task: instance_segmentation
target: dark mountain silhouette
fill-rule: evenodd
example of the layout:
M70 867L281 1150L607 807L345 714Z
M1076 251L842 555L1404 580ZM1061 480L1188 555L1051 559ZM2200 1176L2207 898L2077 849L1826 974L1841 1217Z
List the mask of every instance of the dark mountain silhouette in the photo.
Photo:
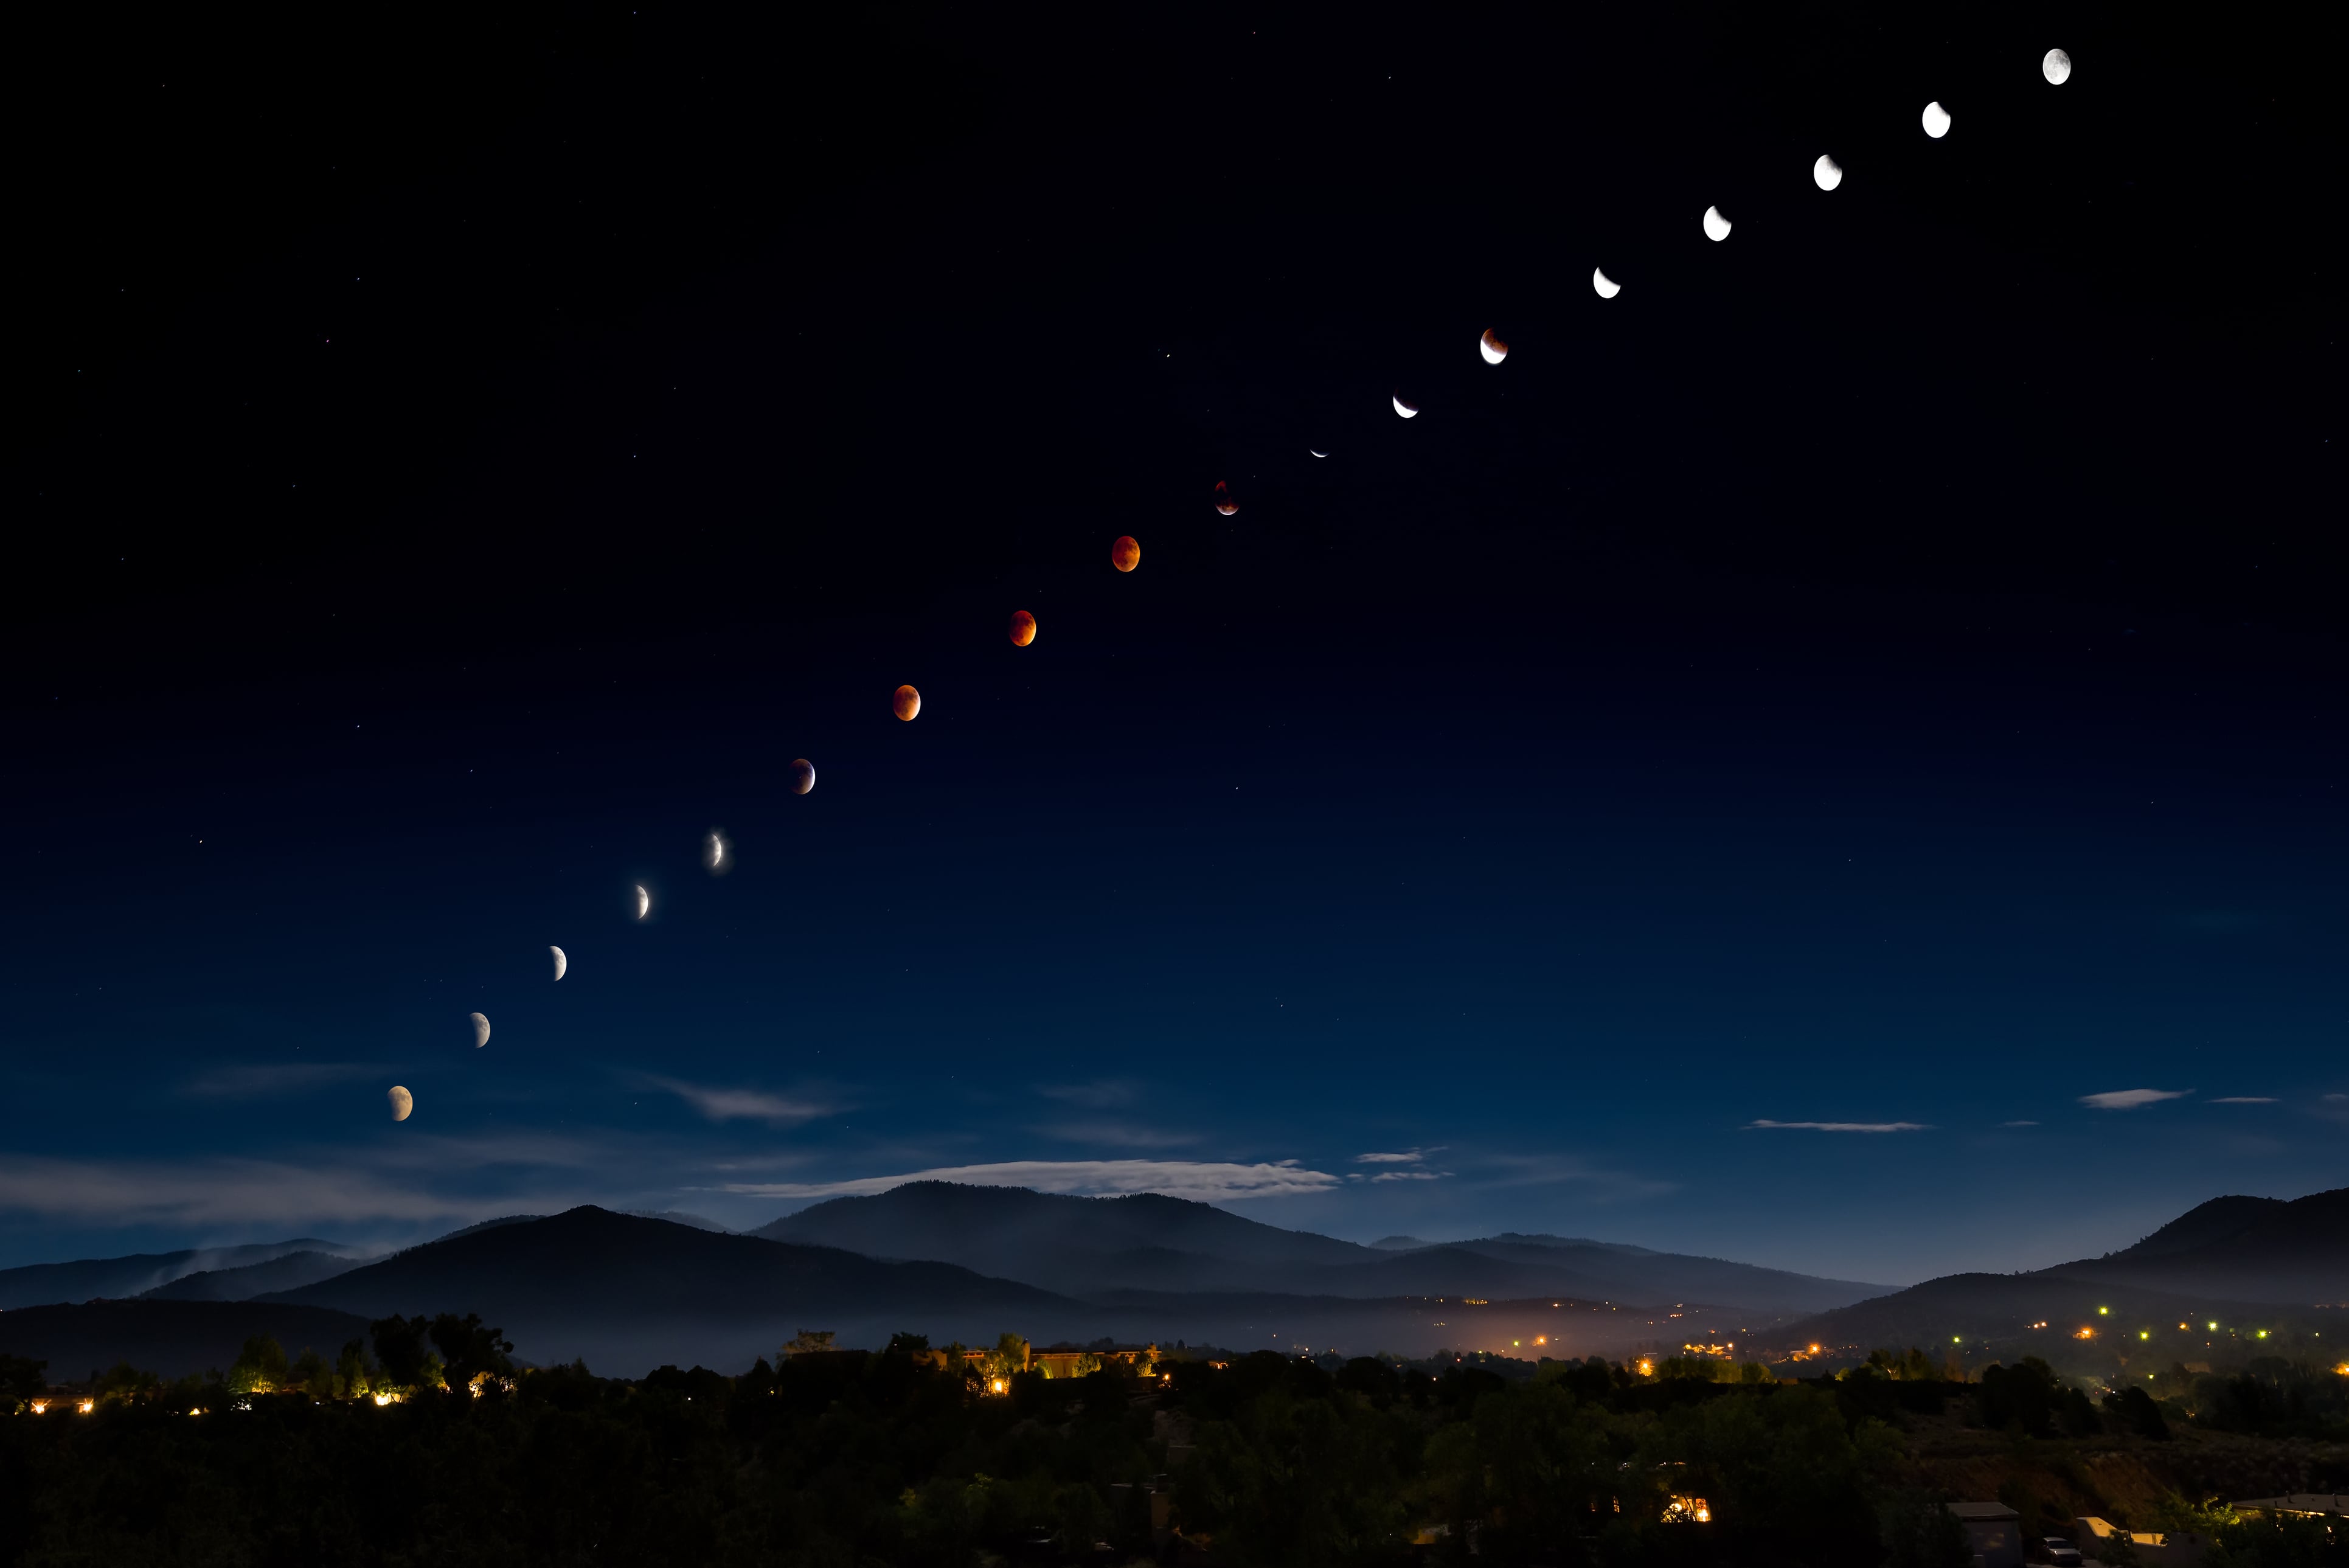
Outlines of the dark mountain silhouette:
M244 1244L31 1265L0 1271L0 1312L35 1305L132 1297L195 1272L242 1267L306 1250L338 1256L357 1256L357 1249L318 1238L300 1238L278 1243Z
M340 1312L295 1305L198 1301L107 1300L78 1305L40 1305L0 1312L0 1353L47 1360L51 1382L73 1382L122 1361L169 1378L231 1367L249 1335L274 1336L293 1357L310 1347L331 1362L344 1344L367 1335L367 1320Z
M265 1262L234 1268L198 1271L142 1294L142 1300L242 1301L274 1292L285 1291L329 1278L360 1265L367 1260L304 1250Z
M828 1247L793 1245L582 1207L554 1217L458 1234L266 1299L348 1311L371 1319L395 1313L475 1312L505 1330L522 1357L542 1364L584 1358L599 1373L631 1376L672 1360L740 1370L803 1329L832 1329L844 1345L876 1345L899 1329L975 1344L1012 1330L1037 1339L1118 1332L1096 1325L1104 1314L1031 1286L937 1263L887 1263Z
M1375 1250L1415 1250L1433 1244L1416 1237L1398 1234L1384 1237L1369 1244Z
M1971 1361L1987 1352L2008 1357L2033 1353L2059 1362L2079 1329L2089 1328L2109 1344L2147 1331L2160 1336L2155 1351L2165 1367L2174 1360L2208 1358L2204 1315L2210 1310L2209 1299L2110 1284L2062 1269L2019 1274L1961 1274L1937 1278L1899 1292L1803 1319L1759 1336L1756 1346L1774 1355L1812 1343L1864 1356L1871 1349L1918 1346L1932 1352L1954 1348ZM2190 1341L2174 1328L2182 1321L2194 1325Z
M2240 1233L2289 1205L2284 1200L2233 1195L2211 1199L2166 1224L2130 1247L2106 1255L2107 1259L2146 1260L2179 1254Z
M2130 1248L2104 1257L2064 1265L2064 1271L2100 1280L2188 1295L2235 1302L2277 1302L2301 1305L2349 1303L2349 1189L2337 1189L2287 1201L2235 1196L2217 1199L2196 1208Z
M1167 1294L1276 1292L1353 1298L1467 1295L1497 1299L1547 1295L1653 1303L1696 1301L1741 1305L1767 1314L1815 1311L1881 1293L1889 1287L1825 1280L1740 1264L1577 1239L1514 1234L1467 1243L1431 1244L1393 1237L1373 1247L1264 1224L1203 1203L1155 1194L1092 1198L932 1182L909 1183L875 1196L833 1199L757 1229L755 1236L841 1247L875 1257L940 1260L1081 1297L1127 1290Z

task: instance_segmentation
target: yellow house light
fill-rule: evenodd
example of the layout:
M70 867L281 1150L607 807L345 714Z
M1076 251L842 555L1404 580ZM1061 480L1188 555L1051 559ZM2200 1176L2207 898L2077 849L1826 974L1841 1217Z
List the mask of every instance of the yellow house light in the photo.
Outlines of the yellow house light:
M2100 1305L2097 1310L2100 1315L2109 1315L2109 1307Z

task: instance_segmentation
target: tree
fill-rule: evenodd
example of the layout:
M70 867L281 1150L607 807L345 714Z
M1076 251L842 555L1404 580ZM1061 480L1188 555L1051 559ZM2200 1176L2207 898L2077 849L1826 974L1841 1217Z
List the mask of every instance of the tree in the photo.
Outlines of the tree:
M333 1391L336 1396L345 1398L358 1398L373 1389L378 1370L369 1360L365 1340L354 1338L344 1346L335 1366Z
M513 1347L499 1328L484 1325L478 1314L468 1313L461 1319L451 1314L440 1314L433 1321L428 1333L440 1353L446 1386L460 1391L480 1378L510 1377L513 1369L509 1357Z
M431 1324L420 1315L411 1319L397 1315L369 1324L376 1357L382 1370L384 1382L394 1388L413 1388L430 1386L440 1381L438 1360L426 1347L426 1338Z
M238 1357L230 1369L224 1383L233 1394L268 1393L287 1385L290 1380L287 1358L283 1347L272 1336L257 1335L247 1338Z
M828 1352L834 1350L835 1331L802 1329L780 1350L778 1360L787 1360L795 1356Z
M0 1405L13 1413L19 1405L41 1395L47 1387L46 1359L30 1359L0 1353Z
M2102 1403L2114 1429L2157 1441L2167 1441L2170 1436L2168 1425L2158 1406L2143 1387L2130 1386L2117 1394L2107 1396Z
M1909 1489L1895 1494L1879 1511L1880 1533L1888 1553L1886 1568L1967 1568L1973 1553L1963 1525L1938 1494L1923 1489Z
M2057 1385L2051 1367L2038 1357L2027 1357L2013 1368L1994 1364L1983 1370L1979 1386L1980 1412L1983 1425L1994 1429L2017 1429L2028 1436L2042 1437L2049 1435L2056 1401Z
M314 1348L305 1347L290 1369L291 1384L318 1398L331 1398L334 1392L332 1370Z

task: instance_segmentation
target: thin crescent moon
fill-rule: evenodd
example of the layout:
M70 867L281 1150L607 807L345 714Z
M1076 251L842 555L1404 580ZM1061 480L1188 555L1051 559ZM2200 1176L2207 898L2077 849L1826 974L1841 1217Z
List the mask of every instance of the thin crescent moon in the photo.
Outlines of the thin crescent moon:
M491 1037L492 1029L490 1022L482 1013L475 1012L469 1016L475 1035L477 1049L485 1046Z
M1309 449L1309 455L1316 457L1318 459L1325 459L1329 454Z
M550 945L550 952L552 955L554 970L553 978L557 982L563 979L567 970L567 956L559 945Z
M1419 410L1416 407L1405 403L1397 394L1392 399L1394 410L1399 416L1406 419L1415 418Z
M1622 286L1607 276L1601 269L1595 267L1591 278L1595 291L1601 299L1612 299L1619 294Z
M641 921L647 915L649 908L649 898L647 890L643 885L636 885L635 889L636 903L636 918Z

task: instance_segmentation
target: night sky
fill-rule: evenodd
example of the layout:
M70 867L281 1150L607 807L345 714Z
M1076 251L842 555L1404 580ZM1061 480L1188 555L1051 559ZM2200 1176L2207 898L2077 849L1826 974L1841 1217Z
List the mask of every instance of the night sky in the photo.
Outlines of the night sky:
M584 1201L755 1224L815 1197L936 1170L1076 1191L1170 1191L1345 1237L1583 1234L1888 1283L2102 1253L2220 1191L2291 1195L2349 1182L2339 252L2341 13L2060 5L1894 19L1826 4L1393 24L1188 6L1046 26L960 7L830 23L607 8L315 19L298 35L191 15L138 34L61 21L27 106L7 437L0 1264L295 1233L387 1243Z

